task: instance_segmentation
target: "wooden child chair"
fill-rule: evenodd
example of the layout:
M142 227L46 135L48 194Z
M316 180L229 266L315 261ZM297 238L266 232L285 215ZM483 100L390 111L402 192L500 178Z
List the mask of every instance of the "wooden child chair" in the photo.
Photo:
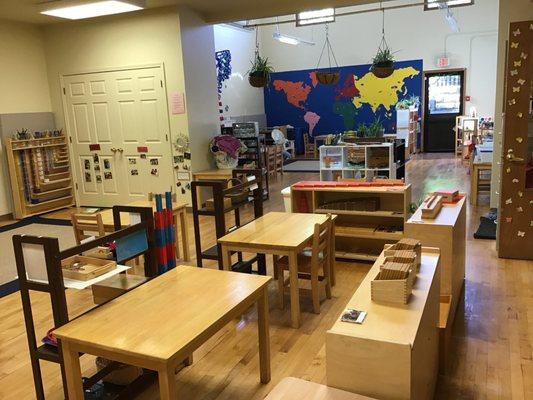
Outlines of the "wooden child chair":
M307 279L311 281L311 287L313 306L313 311L318 314L320 313L320 287L324 286L327 299L331 299L331 281L330 279L332 266L330 254L332 227L332 218L329 213L325 222L315 225L311 248L305 250L298 255L298 279ZM287 255L280 258L274 257L274 266L278 278L279 300L280 309L284 309L284 290L288 285L289 279L285 280L284 271L289 271L289 263Z
M95 235L88 234L87 232L92 233L98 233L97 237L105 236L105 231L103 222L101 214L97 213L98 214L72 214L71 219L75 238L77 245L80 245L82 240Z
M309 133L305 132L304 131L303 137L304 143L305 157L307 157L310 153L311 157L316 158L316 146L313 140L312 142Z

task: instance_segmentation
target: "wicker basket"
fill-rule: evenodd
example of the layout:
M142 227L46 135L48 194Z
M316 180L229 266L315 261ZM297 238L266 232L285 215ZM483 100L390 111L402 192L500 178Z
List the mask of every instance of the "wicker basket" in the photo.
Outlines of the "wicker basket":
M340 76L340 72L316 72L316 77L319 83L326 85L332 85L336 84L339 80Z

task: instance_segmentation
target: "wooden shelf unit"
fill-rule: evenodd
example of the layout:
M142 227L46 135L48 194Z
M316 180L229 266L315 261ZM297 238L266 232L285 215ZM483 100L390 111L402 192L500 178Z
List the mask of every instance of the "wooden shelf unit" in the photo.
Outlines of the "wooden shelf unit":
M418 137L421 131L420 124L419 111L417 107L413 106L408 109L396 110L397 116L396 135L397 139L401 139L405 140L405 159L409 159L411 155L420 151L418 147Z
M478 135L478 129L479 119L475 117L461 116L456 116L456 124L454 129L455 133L455 156L464 159L469 155L468 146L472 143L476 144L476 139Z
M345 307L368 312L366 318L362 324L343 322L338 318L326 335L326 369L328 386L379 399L425 400L433 398L434 391L438 375L438 332L436 328L439 320L439 281L440 277L439 264L439 249L423 247L420 270L415 281L410 299L406 305L371 301L371 282L379 273L385 257L382 253Z
M8 137L5 141L5 149L10 175L15 218L19 219L71 206L75 204L73 187L68 154L67 140L65 136L58 136L46 138L16 140Z
M316 213L329 213L337 215L335 232L336 254L337 258L371 261L375 261L383 249L384 244L393 243L404 237L404 224L409 217L409 208L411 201L411 185L395 186L351 187L301 187L297 184L291 187L291 202L293 212ZM329 208L327 203L333 203L336 207L338 203L371 199L377 199L380 207L374 211L364 210L341 210L337 208Z
M452 327L460 299L464 294L463 290L465 277L466 220L466 195L455 204L444 204L435 219L422 219L420 207L405 224L405 233L406 237L420 240L423 246L440 247L441 255L440 320L439 324L441 348L440 361L440 367L442 374L447 370L448 352Z

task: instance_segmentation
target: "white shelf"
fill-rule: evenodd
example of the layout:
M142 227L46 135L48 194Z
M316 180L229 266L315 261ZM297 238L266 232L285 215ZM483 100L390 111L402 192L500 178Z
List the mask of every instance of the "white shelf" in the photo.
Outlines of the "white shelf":
M356 145L324 146L319 147L320 157L320 179L323 181L332 181L334 177L333 171L337 172L337 177L339 172L343 178L354 178L358 172L363 178L367 171L387 172L388 178L392 179L396 179L396 164L394 161L394 143L384 143L380 144ZM388 159L388 168L373 168L369 166L369 161L372 156L372 149L383 148L387 149ZM360 166L353 166L348 163L348 151L353 148L364 150L365 164ZM324 157L335 157L335 166L325 167ZM340 165L338 159L341 156Z

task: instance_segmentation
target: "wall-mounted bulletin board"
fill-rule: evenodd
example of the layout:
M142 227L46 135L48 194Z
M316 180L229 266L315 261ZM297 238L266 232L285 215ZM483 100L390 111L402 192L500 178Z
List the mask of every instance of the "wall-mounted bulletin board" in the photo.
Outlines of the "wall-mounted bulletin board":
M527 259L533 259L533 191L533 115L532 111L533 51L533 21L511 23L508 42L505 97L504 102L505 111L504 119L503 153L500 204L499 245L499 256L504 258Z
M396 117L395 106L398 101L413 96L421 98L422 88L423 60L396 61L394 74L386 78L378 78L373 75L368 64L339 67L340 79L335 85L322 85L317 81L316 72L325 69L313 69L271 73L271 81L264 91L266 113L268 127L289 124L296 127L304 127L311 135L337 133L349 130L356 130L359 123L371 124L378 118L388 134L396 131Z

